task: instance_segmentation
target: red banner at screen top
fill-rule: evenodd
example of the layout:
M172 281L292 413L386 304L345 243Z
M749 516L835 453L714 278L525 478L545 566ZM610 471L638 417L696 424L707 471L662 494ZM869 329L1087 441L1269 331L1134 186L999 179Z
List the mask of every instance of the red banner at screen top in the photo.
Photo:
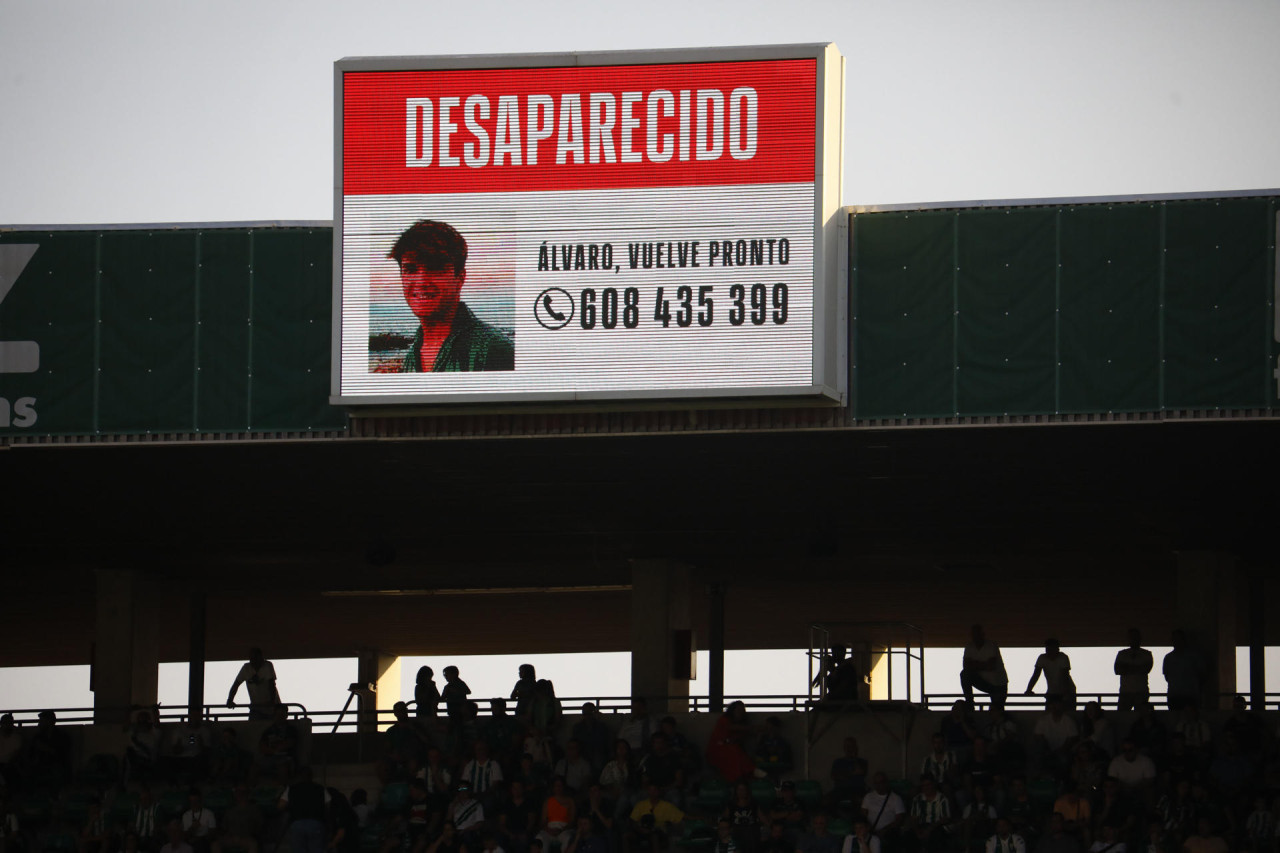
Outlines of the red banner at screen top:
M812 59L741 62L517 69L348 72L343 75L343 192L348 195L526 191L812 182L815 178L816 63Z

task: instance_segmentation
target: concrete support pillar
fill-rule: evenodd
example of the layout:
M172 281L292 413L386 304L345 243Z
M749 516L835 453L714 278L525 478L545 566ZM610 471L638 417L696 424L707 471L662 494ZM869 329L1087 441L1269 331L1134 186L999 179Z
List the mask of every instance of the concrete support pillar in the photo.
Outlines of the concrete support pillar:
M632 593L631 614L632 695L647 698L651 712L684 711L688 708L689 678L676 676L676 632L690 630L689 595L690 572L688 568L668 561L650 560L633 560L631 564Z
M1177 553L1177 623L1185 631L1192 646L1202 657L1206 672L1201 703L1204 708L1230 707L1230 699L1218 700L1221 693L1234 693L1236 689L1235 648L1238 622L1237 571L1235 556L1226 552L1206 551L1187 551Z
M1266 683L1265 664L1266 613L1265 584L1266 575L1262 569L1254 567L1248 574L1248 628L1250 695L1250 707L1256 711L1262 711L1265 706Z
M724 704L725 611L725 585L721 583L712 583L707 589L709 607L708 622L708 643L709 661L708 710L713 714L722 712Z
M154 595L136 571L100 569L95 573L96 599L94 652L90 686L94 694L94 720L100 724L125 724L133 707L154 706L157 700L158 656Z
M375 685L375 692L372 698L360 697L359 730L372 732L386 729L391 723L389 713L401 695L401 660L399 656L375 650L364 650L358 654L358 683ZM387 712L386 716L382 717L382 712Z
M192 591L190 598L189 637L188 654L188 718L193 719L203 714L205 683L206 643L207 622L206 617L206 598L204 592Z

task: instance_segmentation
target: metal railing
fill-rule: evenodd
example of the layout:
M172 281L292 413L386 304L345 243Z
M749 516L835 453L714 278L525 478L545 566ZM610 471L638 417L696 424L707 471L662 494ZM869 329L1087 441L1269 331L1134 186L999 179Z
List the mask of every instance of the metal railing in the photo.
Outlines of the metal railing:
M317 733L341 719L340 731L356 731L361 725L375 722L383 727L395 721L390 709L372 711L310 710L300 703L285 703L290 719L308 719ZM750 713L800 713L833 706L804 694L725 695L725 704L742 700ZM13 714L16 726L34 726L43 711L54 711L57 725L91 725L94 721L94 708L46 708L4 709L0 713ZM584 703L593 703L602 714L617 716L630 713L632 698L628 696L580 696L560 698L564 712L575 714ZM682 707L690 713L717 713L706 696L647 697L652 713L660 717L670 712L671 703L687 703ZM249 718L248 705L229 706L210 704L201 707L204 719L212 724L247 722ZM906 703L917 710L946 711L964 696L960 693L931 693ZM1017 712L1036 712L1044 709L1045 695L1010 694L1005 703L1006 710ZM189 718L187 705L141 707L134 710L150 710L160 723L183 723ZM1079 692L1076 698L1076 710L1095 700L1105 711L1116 711L1120 694L1105 692ZM1269 692L1264 695L1264 707L1250 710L1280 711L1280 692ZM1157 710L1168 711L1167 694L1152 693L1149 699ZM990 709L990 697L978 692L974 710ZM480 699L478 717L491 717L489 700ZM1227 701L1242 693L1221 693L1218 698ZM872 701L864 704L874 708L879 703ZM411 713L415 710L413 701L408 703Z

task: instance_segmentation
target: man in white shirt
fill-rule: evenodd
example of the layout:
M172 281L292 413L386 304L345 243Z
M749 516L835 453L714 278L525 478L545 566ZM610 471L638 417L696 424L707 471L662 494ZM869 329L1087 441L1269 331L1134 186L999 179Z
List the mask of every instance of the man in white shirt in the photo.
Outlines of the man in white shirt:
M200 792L196 789L192 789L189 794L189 809L183 813L181 820L183 831L187 840L197 851L208 850L212 832L217 828L217 820L212 810L204 807Z
M873 832L881 837L895 837L906 820L907 810L902 798L890 789L887 774L878 771L873 778L873 787L862 799L861 810Z
M1157 774L1155 765L1149 757L1139 752L1133 739L1126 738L1122 741L1120 754L1112 759L1108 767L1108 775L1117 779L1124 790L1131 795L1143 795L1154 782Z
M230 707L235 707L235 696L240 684L245 683L249 696L249 719L270 720L275 706L281 703L276 683L276 674L272 663L264 658L261 648L250 648L249 660L242 666L229 692L226 704Z
M1119 676L1119 694L1117 711L1136 710L1139 705L1148 699L1150 694L1148 677L1153 668L1153 656L1151 652L1141 647L1141 635L1138 629L1131 627L1128 631L1129 647L1118 651L1114 665L1114 673Z
M970 708L974 707L973 691L975 687L990 696L992 710L1003 710L1008 692L1008 675L998 646L987 641L982 625L974 625L971 629L971 643L965 647L960 678L962 689Z
M1022 836L1014 833L1011 822L1006 818L998 818L996 825L996 833L986 840L985 853L1026 853L1026 843Z

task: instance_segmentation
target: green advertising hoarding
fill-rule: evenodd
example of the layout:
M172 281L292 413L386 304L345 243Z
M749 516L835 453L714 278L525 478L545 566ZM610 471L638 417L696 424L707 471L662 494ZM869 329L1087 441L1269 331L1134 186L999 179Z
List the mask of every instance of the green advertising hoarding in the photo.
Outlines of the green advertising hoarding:
M0 231L0 435L105 435L331 431L345 428L345 413L328 405L331 259L331 229L319 227L166 228L117 230Z
M857 421L1012 416L1228 411L1243 415L1268 415L1276 410L1276 196L872 212L854 213L851 227L854 417Z

